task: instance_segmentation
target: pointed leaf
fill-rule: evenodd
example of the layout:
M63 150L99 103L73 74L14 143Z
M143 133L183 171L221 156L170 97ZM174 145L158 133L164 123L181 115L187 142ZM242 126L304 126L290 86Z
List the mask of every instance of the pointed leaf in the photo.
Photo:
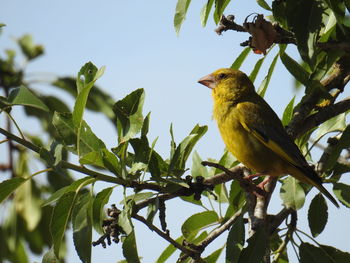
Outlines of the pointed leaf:
M59 199L56 205L53 210L50 225L50 230L52 238L54 251L55 255L59 258L59 252L63 237L67 227L72 210L74 206L76 193L74 192L67 192Z
M21 49L21 50L28 60L31 60L43 54L44 53L44 49L42 45L35 45L34 43L31 35L26 34L23 36L17 41Z
M300 82L305 86L307 87L310 85L310 81L309 76L310 78L310 73L305 70L301 65L284 52L283 51L280 55L281 60L284 65L291 74Z
M336 164L339 157L343 149L345 149L350 148L350 126L347 126L346 128L341 135L337 143L332 149L332 150L329 154L329 159L328 157L327 162L324 167L324 170L327 171L327 170L332 168Z
M208 176L208 172L206 167L201 164L202 160L197 151L194 151L193 155L192 156L192 161L191 176L194 178L198 177L196 176L201 176L205 178L209 177Z
M141 131L143 124L142 108L143 106L145 94L143 89L139 89L134 91L122 99L116 102L113 107L113 110L121 126L120 128L122 132L121 137L123 138L119 138L120 141L125 141L133 137L139 132Z
M214 20L217 25L222 16L224 11L228 4L231 0L215 0L215 4L214 19Z
M64 143L68 148L70 150L74 153L78 152L77 148L78 146L77 142L78 134L78 129L74 126L72 116L70 113L61 113L55 112L53 118L53 124L59 136L60 141ZM87 125L85 121L82 121L80 133L79 150L80 155L82 156L88 153L102 149L106 148L105 144L92 132L91 128Z
M207 126L202 126L196 125L190 133L190 135L185 138L178 146L175 151L173 156L170 162L169 169L170 171L175 173L175 175L178 171L182 175L185 164L193 148L198 141L206 132L208 128Z
M125 239L122 246L124 256L127 261L128 262L139 263L140 261L138 254L136 242L135 232L133 230Z
M232 69L236 69L238 70L241 66L244 61L248 55L251 49L252 48L249 47L245 48L235 60L231 66Z
M199 213L198 213L191 216L184 222L181 228L182 233L184 237L188 240L190 240L196 236L199 231L203 228L207 227L214 223L218 222L219 219L217 213L213 211L207 211Z
M237 263L244 245L245 241L245 230L243 218L243 213L242 215L238 217L232 226L230 230L227 238L226 247L226 263Z
M20 86L22 87L12 89L10 93L8 98L8 102L12 105L20 105L32 107L48 112L49 110L47 106L35 95L27 88L24 86Z
M220 256L223 250L223 247L218 249L208 256L204 258L204 261L207 263L216 263Z
M157 260L156 259L156 263L165 263L173 253L177 250L174 246L170 244L161 254ZM178 243L182 244L184 238L185 237L181 236L175 240Z
M174 21L174 25L177 36L178 35L182 24L184 21L185 20L187 11L191 0L178 0L175 11Z
M73 182L72 184L59 189L50 196L47 200L42 203L42 206L45 206L50 205L57 201L59 199L66 193L70 192L74 192L78 189L80 189L85 186L94 182L94 179L89 176L87 176L85 177Z
M313 245L308 243L302 242L299 248L299 252L300 260L301 263L336 263L334 262L344 263L349 262L350 258L350 254L346 252L341 251L335 248L328 246L321 245L321 247L317 247Z
M346 184L342 183L335 183L333 189L333 191L336 196L342 204L349 208L350 208L350 186Z
M321 193L320 193L315 196L311 202L308 213L308 220L310 229L313 236L314 237L318 236L324 229L327 223L328 219L328 207L326 202L325 199Z
M257 0L258 5L262 7L263 8L268 11L272 11L272 10L271 8L265 0Z
M266 252L267 244L267 235L264 228L259 228L254 235L247 240L248 244L248 246L243 249L240 255L238 262L241 263L252 263L261 262Z
M102 224L102 220L104 217L104 206L108 203L110 196L113 191L113 187L109 187L99 192L95 197L93 201L93 224L95 229L101 234L103 233Z
M294 107L295 95L290 102L288 104L285 109L283 113L282 120L282 122L283 126L289 125L288 124L292 118L293 116L293 111Z
M315 136L315 140L317 141L326 134L331 132L340 131L344 131L346 127L346 120L345 122L346 113L342 113L328 120L321 124L318 128Z
M91 62L87 62L81 69L78 74L77 79L77 83L78 95L74 106L73 115L73 121L74 125L78 128L80 127L86 105L90 91L94 85L96 81L103 73L105 68L103 67L98 70Z
M295 210L299 210L304 204L305 200L305 193L298 180L290 176L283 180L283 181L280 192L281 200L282 198L285 207L287 208L291 208Z
M73 241L76 250L81 262L86 263L91 263L91 254L92 232L92 221L91 217L92 211L92 199L91 194L92 193L88 192L81 195L80 196L77 201L72 212Z
M274 70L277 60L279 55L277 54L274 58L269 68L268 72L266 76L262 82L257 92L260 96L264 97L266 91L272 76L272 74Z
M27 179L20 177L14 177L16 178L9 179L4 181L0 183L0 203L4 201L7 197L19 187L28 180L29 179Z
M253 71L250 73L249 78L252 82L253 84L255 80L257 76L257 74L258 74L263 63L266 57L265 55L264 57L258 60L255 64Z
M205 27L211 10L214 2L214 0L207 0L207 2L203 7L201 10L200 17L202 26Z

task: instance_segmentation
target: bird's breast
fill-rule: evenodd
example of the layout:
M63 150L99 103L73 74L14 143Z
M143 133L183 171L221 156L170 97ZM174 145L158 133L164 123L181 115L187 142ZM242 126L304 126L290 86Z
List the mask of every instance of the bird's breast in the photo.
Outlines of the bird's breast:
M253 135L243 127L239 119L239 115L235 106L228 110L214 108L214 116L217 121L220 133L227 148L240 162L256 172L261 173L265 173L271 175L280 175L284 173L285 165L284 161L262 143Z

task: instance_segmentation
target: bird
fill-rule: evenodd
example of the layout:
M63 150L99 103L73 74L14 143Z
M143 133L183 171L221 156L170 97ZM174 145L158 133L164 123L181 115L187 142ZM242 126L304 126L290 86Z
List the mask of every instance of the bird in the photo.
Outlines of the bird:
M222 138L228 150L243 164L255 172L255 175L267 176L263 183L280 176L291 175L301 182L314 186L337 207L340 207L335 199L322 184L322 180L316 172L308 163L298 147L286 131L281 121L275 112L263 98L256 92L253 84L245 73L231 68L221 68L199 79L199 83L212 89L212 95L214 103L213 110L213 116L217 123Z

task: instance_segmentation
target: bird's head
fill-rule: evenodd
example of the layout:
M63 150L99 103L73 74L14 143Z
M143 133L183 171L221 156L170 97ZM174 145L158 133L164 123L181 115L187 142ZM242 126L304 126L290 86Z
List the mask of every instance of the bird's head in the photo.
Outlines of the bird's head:
M227 100L237 100L243 96L248 95L255 92L254 87L247 75L240 71L228 68L223 68L217 70L210 74L201 78L198 82L203 85L204 85L213 90L213 95L214 99Z

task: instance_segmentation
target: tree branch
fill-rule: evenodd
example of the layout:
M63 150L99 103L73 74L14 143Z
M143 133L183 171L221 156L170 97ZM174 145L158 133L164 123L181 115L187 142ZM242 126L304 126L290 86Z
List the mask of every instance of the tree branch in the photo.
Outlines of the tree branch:
M305 95L302 99L300 105L295 109L293 117L286 129L289 135L293 138L297 138L303 134L299 131L304 129L303 124L305 120L308 116L312 110L316 108L316 106L320 99L321 93L320 89L316 89L316 90L310 93ZM331 91L333 89L337 89L343 91L345 85L349 82L350 78L350 55L343 55L334 65L333 71L325 80L321 81L322 86L324 86L327 91Z
M200 252L188 248L180 244L173 239L167 234L169 233L164 232L151 223L149 222L143 217L137 214L133 214L132 217L146 225L149 229L155 232L160 236L171 244L175 247L180 250L184 253L193 258L199 258L200 256Z
M203 250L213 241L224 232L230 228L241 214L242 214L242 208L241 208L228 220L222 225L219 227L215 229L200 243L199 247L203 249Z
M318 112L311 115L310 115L303 120L295 136L298 137L305 133L313 128L317 127L324 122L336 116L349 110L350 108L350 97L347 98L335 104L332 104L328 106L324 107L319 111Z

